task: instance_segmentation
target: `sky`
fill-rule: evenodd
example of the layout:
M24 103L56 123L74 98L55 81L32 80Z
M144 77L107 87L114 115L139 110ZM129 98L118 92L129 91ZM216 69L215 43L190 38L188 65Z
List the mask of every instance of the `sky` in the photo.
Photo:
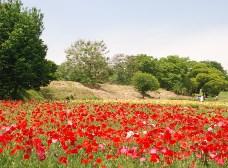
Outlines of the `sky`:
M116 54L124 54L129 55L146 54L158 58L165 57L169 55L177 55L181 57L188 57L192 60L198 61L211 60L221 63L224 68L228 71L228 0L67 0L63 1L51 0L22 0L23 5L28 8L35 7L40 10L44 15L44 26L45 28L41 37L48 46L47 59L54 61L57 65L63 63L66 59L65 50L71 46L75 42L80 39L86 40L97 41L103 40L110 52L106 55L112 57Z

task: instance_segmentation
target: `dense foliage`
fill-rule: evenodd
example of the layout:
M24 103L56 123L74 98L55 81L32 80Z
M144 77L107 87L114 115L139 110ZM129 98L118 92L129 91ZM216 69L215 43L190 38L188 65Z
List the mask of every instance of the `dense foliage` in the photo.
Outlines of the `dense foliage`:
M133 85L136 89L137 90L141 93L141 94L144 99L144 95L145 96L147 91L154 91L158 89L159 87L159 83L157 79L153 75L146 73L139 72L135 73L135 74L132 79Z
M42 23L43 15L36 8L28 9L23 8L22 3L17 0L10 0L8 1L3 1L0 5L0 99L7 98L17 98L18 94L18 90L27 89L38 89L42 86L49 85L50 81L54 79L54 73L57 67L54 63L45 59L47 47L40 38L43 30L43 21Z
M86 84L92 84L101 83L107 80L108 78L108 65L107 60L104 55L108 52L106 46L103 41L90 41L78 40L70 47L66 50L67 60L67 61L62 64L59 68L57 72L57 75L60 79L69 80L80 82Z

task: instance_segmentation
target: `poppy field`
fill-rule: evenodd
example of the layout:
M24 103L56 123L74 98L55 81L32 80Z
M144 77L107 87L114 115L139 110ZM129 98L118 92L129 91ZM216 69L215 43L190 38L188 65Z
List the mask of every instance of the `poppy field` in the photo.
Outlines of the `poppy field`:
M126 168L143 167L147 168L158 167L186 167L190 168L201 167L228 167L228 129L227 108L203 107L194 108L190 106L158 104L153 104L149 102L144 103L124 102L83 102L71 104L67 102L43 102L43 103L32 101L25 103L21 101L0 101L0 163L1 167L48 167L52 168L59 167L73 167Z

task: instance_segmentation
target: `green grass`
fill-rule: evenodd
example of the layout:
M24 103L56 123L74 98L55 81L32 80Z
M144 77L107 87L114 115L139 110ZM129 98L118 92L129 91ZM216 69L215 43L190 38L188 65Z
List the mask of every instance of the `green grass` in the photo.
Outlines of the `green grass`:
M93 93L88 90L84 89L80 89L74 86L69 83L68 84L68 85L64 87L52 87L50 86L42 88L40 92L46 98L44 99L51 100L61 100L78 99L100 99L93 94Z
M42 94L41 92L34 90L23 90L19 91L19 97L24 101L34 100L39 101L44 101L45 99L45 98Z
M228 101L228 91L224 92L221 92L218 97L218 100L221 101Z
M223 91L225 92L221 92L218 96L218 97L217 101L214 97L208 97L204 100L207 102L228 102L228 91ZM196 98L197 94L195 97L189 98L170 98L170 100L187 100L194 101L198 101ZM200 93L199 95L201 95Z
M93 93L86 89L80 89L74 86L69 83L67 83L68 85L64 87L57 87L49 86L41 88L41 90L40 91L32 90L25 90L19 91L19 97L24 101L34 100L39 101L51 101L68 100L72 100L83 99L87 100L88 99L93 100L97 100L101 98L95 96Z
M219 96L218 94L218 99L217 100L213 97L214 98L210 97L206 98L206 101L211 102L228 102L228 92L226 91L227 92L223 91L225 92L220 92Z

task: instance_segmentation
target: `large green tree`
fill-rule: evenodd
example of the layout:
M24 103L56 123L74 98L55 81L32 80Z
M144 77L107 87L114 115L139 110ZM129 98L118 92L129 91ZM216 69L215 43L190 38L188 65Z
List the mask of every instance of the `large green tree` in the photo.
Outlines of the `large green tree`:
M144 73L148 73L154 75L155 75L157 71L156 67L157 63L158 60L153 57L154 56L149 56L145 54L140 54L136 56L137 64L137 66L138 70L139 70Z
M104 42L102 41L92 41L78 40L72 45L66 51L67 60L61 68L68 74L68 80L70 80L80 82L86 84L91 84L102 83L106 81L108 79L109 75L109 70L107 61L107 57L105 57L108 51L106 46Z
M228 74L226 70L225 70L221 64L222 63L220 63L216 61L211 61L207 60L209 61L200 61L203 63L207 64L209 67L214 68L218 70L223 73L226 79L227 81L228 79Z
M156 76L158 79L162 88L173 91L179 94L186 94L187 92L187 83L189 82L188 77L189 68L188 65L189 58L187 58L176 56L171 56L173 55L162 58L158 61L158 62L156 66L157 71Z
M189 75L189 76L192 82L193 80L195 84L194 86L193 93L198 93L202 92L204 95L205 96L212 96L212 97L217 95L227 87L226 75L226 71L224 71L222 66L220 66L220 64L213 61L203 61L201 62L191 62L191 66L192 68Z
M38 89L42 86L45 86L50 83L50 81L54 79L54 73L57 67L54 63L45 59L47 48L40 37L42 33L43 29L43 15L40 11L35 8L30 9L24 8L22 3L18 0L10 0L4 1L0 4L0 99L9 98L18 98L17 95L18 91L22 89Z

